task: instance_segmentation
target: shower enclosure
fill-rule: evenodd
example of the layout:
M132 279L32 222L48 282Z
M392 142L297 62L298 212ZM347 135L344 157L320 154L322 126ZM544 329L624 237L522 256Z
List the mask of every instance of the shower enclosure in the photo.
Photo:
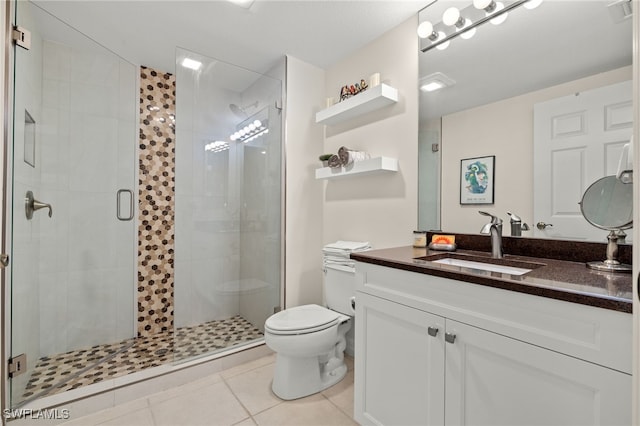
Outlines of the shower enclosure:
M12 23L31 32L30 48L12 47L10 134L7 148L8 168L7 172L6 241L11 261L6 271L8 290L6 312L10 312L6 344L11 358L20 368L11 374L8 406L12 408L68 390L74 398L91 393L89 385L101 383L103 391L115 378L155 366L224 353L227 349L261 342L263 321L280 303L281 274L282 150L281 80L250 72L179 48L175 54L179 65L184 57L197 58L204 65L197 71L179 66L160 75L175 78L174 99L162 99L158 108L175 103L175 111L150 124L147 119L157 103L147 103L148 109L141 109L141 76L147 69L126 61L28 1L12 2ZM148 246L162 254L153 259L144 250ZM164 145L164 154L147 150L153 145ZM30 215L28 193L33 194L35 210ZM143 125L151 126L151 138L144 138ZM169 126L160 139L161 121ZM157 319L156 306L161 306L161 324ZM156 243L149 234L163 235ZM163 204L152 201L161 195Z

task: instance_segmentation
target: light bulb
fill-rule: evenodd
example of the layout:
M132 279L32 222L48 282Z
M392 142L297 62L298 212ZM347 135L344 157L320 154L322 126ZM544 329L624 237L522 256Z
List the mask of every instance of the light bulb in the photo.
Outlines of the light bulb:
M505 12L499 16L490 20L490 22L494 25L499 25L503 23L507 18L509 14ZM501 2L497 2L494 14L495 13L501 10L505 7L503 3Z
M495 9L496 5L494 1L495 0L473 0L473 4L475 8L480 10L484 10L489 13L493 11Z
M253 123L256 127L260 127L262 125L261 121L256 119Z
M476 28L473 28L460 34L460 37L464 39L468 39L472 38L475 34L476 32ZM465 22L464 27L461 28L461 30L471 25L472 23L470 19L465 19Z
M442 19L442 21L445 25L450 26L456 25L458 21L460 18L460 12L457 8L453 7L449 7L444 13Z
M418 26L417 31L418 36L423 39L432 36L433 32L433 25L432 23L428 21L424 21Z
M523 6L527 9L531 10L536 8L544 1L542 0L530 0L526 2L525 2Z
M256 125L253 123L252 123L248 125L249 129L252 131L254 131L256 129Z
M443 50L447 48L451 42L447 41L435 47L439 50ZM446 34L444 32L440 31L438 33L438 38L445 38L446 36Z

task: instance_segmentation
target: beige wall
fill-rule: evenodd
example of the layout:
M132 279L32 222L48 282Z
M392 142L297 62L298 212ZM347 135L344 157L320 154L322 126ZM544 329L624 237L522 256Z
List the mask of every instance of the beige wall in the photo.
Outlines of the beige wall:
M326 92L322 98L317 99L318 110L324 107L324 97L338 97L341 85L356 83L363 77L366 81L373 72L380 72L382 81L398 89L399 101L395 104L337 125L325 126L324 153L336 153L341 146L369 152L373 157L384 156L398 158L400 170L396 173L384 173L362 176L353 176L324 182L323 211L323 244L338 240L370 241L375 248L409 245L416 224L417 212L418 96L417 90L418 66L418 47L416 33L417 15L388 32L351 56L329 68L326 74Z
M418 97L416 85L418 74L418 47L415 32L418 17L414 17L375 40L352 56L324 70L287 56L286 142L286 308L308 303L322 304L322 246L328 243L340 239L346 240L369 241L377 248L405 245L410 244L416 223L417 211ZM341 86L368 78L373 72L379 72L383 81L398 89L400 102L338 125L326 126L315 123L315 114L325 107L325 97L338 97ZM399 172L350 177L327 181L315 179L315 169L321 167L318 157L324 153L336 153L340 146L366 151L375 156L387 156L399 159Z
M322 183L315 180L314 171L318 164L318 156L322 154L323 134L322 126L316 125L314 120L317 107L324 95L324 86L325 72L321 69L303 62L288 55L287 60L285 145L286 157L286 192L285 261L286 273L285 308L310 303L322 303L322 224L323 220Z
M531 226L533 219L533 107L535 103L618 82L632 79L632 71L630 66L527 94L445 116L442 120L442 215L441 228L445 231L478 234L487 217L480 216L476 211L484 210L500 217L508 223L507 210L517 214ZM460 159L496 155L495 205L463 206L459 205Z

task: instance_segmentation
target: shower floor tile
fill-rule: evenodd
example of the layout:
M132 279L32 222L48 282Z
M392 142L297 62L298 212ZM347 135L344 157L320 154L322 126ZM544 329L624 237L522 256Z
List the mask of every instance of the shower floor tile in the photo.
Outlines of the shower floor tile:
M114 344L105 344L41 358L36 365L23 395L24 399L55 394L154 367L206 354L264 337L263 332L239 315L228 319L213 321L199 325L179 328L174 333L164 333L149 337L128 339Z

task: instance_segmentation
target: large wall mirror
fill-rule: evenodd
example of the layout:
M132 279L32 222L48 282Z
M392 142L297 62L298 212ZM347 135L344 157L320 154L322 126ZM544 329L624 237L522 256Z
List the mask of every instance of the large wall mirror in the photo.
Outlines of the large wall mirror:
M510 10L506 20L498 26L488 22L477 27L472 39L453 38L446 49L433 48L419 53L420 87L434 77L450 85L431 92L420 91L419 228L478 234L484 222L477 210L485 210L505 220L504 235L509 235L509 211L520 217L531 228L521 236L605 242L607 232L590 227L580 212L579 202L585 190L599 178L616 173L619 160L632 134L632 21L629 1L573 0L545 0L535 9L520 7ZM493 172L494 195L486 198L492 203L479 205L461 200L464 172L461 168L473 158L495 157ZM437 0L419 13L419 22L429 21L440 26L446 9L456 7L463 11L474 2ZM432 42L427 38L419 40L422 50Z

